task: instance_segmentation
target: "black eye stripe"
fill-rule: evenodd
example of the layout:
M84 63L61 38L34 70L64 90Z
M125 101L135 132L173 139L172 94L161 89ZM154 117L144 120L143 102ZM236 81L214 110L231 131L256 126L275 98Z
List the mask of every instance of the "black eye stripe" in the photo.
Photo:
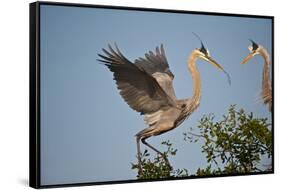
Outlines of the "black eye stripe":
M254 51L258 49L258 45L256 44L251 45L253 46L253 51Z
M203 43L200 49L201 52L207 55L208 54L207 51L203 45Z
M258 46L257 42L256 44L253 40L249 40L252 42L252 49L253 47L252 51L253 51L257 50L259 46Z

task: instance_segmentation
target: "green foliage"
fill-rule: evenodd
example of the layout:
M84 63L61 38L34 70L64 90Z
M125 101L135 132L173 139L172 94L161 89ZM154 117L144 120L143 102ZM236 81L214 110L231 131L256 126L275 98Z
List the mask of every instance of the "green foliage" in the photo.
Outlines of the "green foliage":
M199 134L196 134L191 131L187 134L185 134L185 139L195 143L200 140L203 140L202 151L206 156L207 162L209 164L206 169L198 169L197 175L201 176L203 175L226 174L245 173L262 171L267 170L271 170L271 165L266 169L259 169L262 156L272 157L272 132L266 118L254 118L253 113L246 114L244 110L242 109L238 111L235 110L235 105L231 105L226 115L224 115L222 120L215 122L215 118L214 114L203 116L199 122ZM212 170L215 166L216 169Z
M170 165L161 155L157 154L155 158L151 159L148 150L145 150L141 155L141 159L142 171L143 172L139 171L139 167L138 163L132 163L132 168L133 170L137 170L138 172L137 178L140 179L157 179L164 178L183 177L188 176L188 173L186 169L178 169L174 170ZM160 144L167 146L165 147L167 148L163 153L167 159L171 156L175 156L177 152L177 149L174 149L169 141L165 141Z
M195 174L190 175L193 176L209 176L225 174L232 174L247 173L265 171L271 171L273 166L262 166L261 159L266 157L270 159L272 158L272 136L271 127L266 118L260 118L254 117L253 113L246 113L242 108L237 112L235 105L231 105L227 113L222 117L221 121L215 121L215 115L213 114L206 115L201 118L195 132L191 128L189 132L184 134L184 140L193 143L203 143L201 147L202 151L206 158L206 168L198 168ZM161 143L167 148L163 153L166 159L166 160L160 155L158 154L153 158L146 149L141 155L142 173L139 169L138 163L132 163L132 169L137 171L138 175L137 176L138 179L155 179L181 177L185 177L189 176L187 169L178 169L174 170L172 166L169 165L167 159L176 156L177 150L173 148L172 143L165 141Z

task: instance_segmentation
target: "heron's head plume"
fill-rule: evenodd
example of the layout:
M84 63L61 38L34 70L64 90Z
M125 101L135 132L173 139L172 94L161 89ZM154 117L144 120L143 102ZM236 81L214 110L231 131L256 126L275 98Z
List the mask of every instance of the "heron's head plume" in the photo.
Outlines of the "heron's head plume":
M193 33L200 42L201 44L201 48L200 49L198 48L196 49L204 55L206 55L210 56L209 50L205 48L205 47L201 39L197 34L193 32Z
M206 49L201 39L197 34L193 32L193 34L197 37L201 44L201 48L199 50L198 48L194 51L197 51L198 57L206 61L212 65L225 73L227 77L229 85L230 83L231 85L231 79L229 74L225 71L221 65L220 65L212 58L208 49Z
M258 54L259 54L259 45L255 42L253 40L249 39L249 40L252 44L248 47L250 53L245 57L241 63L241 64L245 64L247 62L253 57Z

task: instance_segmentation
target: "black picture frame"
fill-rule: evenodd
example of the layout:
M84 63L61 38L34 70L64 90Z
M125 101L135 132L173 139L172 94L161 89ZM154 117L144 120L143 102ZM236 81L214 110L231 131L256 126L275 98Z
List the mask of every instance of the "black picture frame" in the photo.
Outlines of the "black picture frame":
M30 3L29 8L29 40L30 48L29 46L30 68L29 83L30 87L29 92L29 164L29 186L35 188L48 188L63 187L82 186L106 184L113 184L128 183L157 181L168 180L180 180L198 178L222 177L231 176L237 176L265 174L274 174L274 16L251 15L245 14L218 13L214 12L205 12L181 10L172 10L149 8L116 6L84 4L68 3L50 2L40 1L38 2ZM57 184L51 185L42 185L40 181L40 174L41 170L40 165L41 160L40 155L40 96L41 98L40 89L40 5L52 5L59 6L78 7L97 8L138 11L156 12L171 13L181 13L201 15L229 16L233 17L262 18L270 19L272 23L272 95L272 124L272 140L273 144L272 167L272 171L265 171L256 173L234 174L229 175L207 176L200 177L196 176L180 178L145 180L131 180L113 181L109 181L86 183Z

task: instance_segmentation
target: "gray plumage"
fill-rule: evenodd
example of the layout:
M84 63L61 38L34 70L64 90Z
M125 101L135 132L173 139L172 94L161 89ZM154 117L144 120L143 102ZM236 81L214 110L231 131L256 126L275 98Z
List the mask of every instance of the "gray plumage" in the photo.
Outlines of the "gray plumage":
M154 68L148 67L143 66L143 62L139 62L139 64L134 64L127 59L123 55L120 51L116 45L116 51L109 45L109 51L102 49L106 56L99 54L99 56L103 59L99 59L99 61L103 62L113 73L117 86L120 91L120 94L130 107L136 111L143 114L150 113L157 111L161 108L163 108L176 105L172 98L169 97L164 90L157 81L157 78L154 78L151 74Z
M111 72L113 72L114 79L122 97L129 106L134 110L144 115L144 121L149 127L142 130L136 134L138 158L140 171L141 173L140 146L139 141L158 153L169 163L165 155L146 142L146 139L152 136L160 135L177 127L199 106L201 93L200 90L200 76L195 64L196 58L201 58L209 62L219 69L225 72L222 67L211 58L208 51L202 52L198 49L195 49L190 56L188 62L188 67L193 80L193 96L190 98L177 100L173 86L173 82L174 76L169 67L163 46L156 47L155 52L150 51L146 53L144 58L138 58L133 63L126 58L120 51L116 44L114 49L108 44L108 50L102 49L104 54L97 54L100 58L99 61L108 67Z
M241 63L241 64L245 64L247 62L252 58L257 55L261 55L263 57L264 61L264 65L262 79L262 80L261 99L265 105L267 105L270 112L272 111L272 90L271 85L272 85L270 77L270 58L269 54L265 48L263 46L259 45L252 40L250 40L252 43L252 45L248 48L250 52L243 60Z

